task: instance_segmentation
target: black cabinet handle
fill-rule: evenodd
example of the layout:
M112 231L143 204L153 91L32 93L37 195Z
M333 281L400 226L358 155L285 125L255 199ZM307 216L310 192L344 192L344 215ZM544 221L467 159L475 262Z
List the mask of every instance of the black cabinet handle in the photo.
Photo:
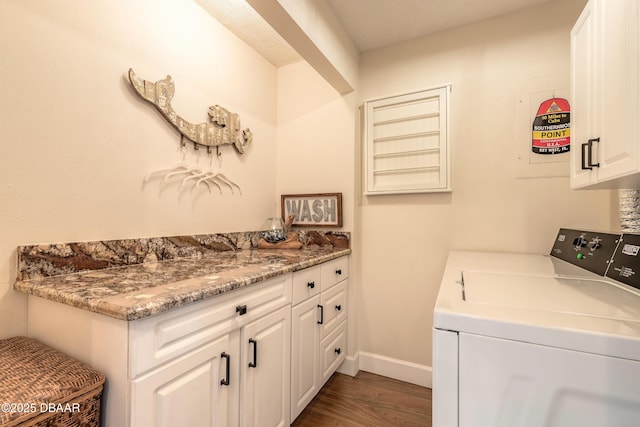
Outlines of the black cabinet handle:
M585 154L588 145L587 143L583 143L582 145L581 143L581 169L584 170L592 169L592 168L587 166L586 161L586 152Z
M318 303L317 307L320 308L320 320L316 323L319 324L323 324L324 320L324 313L323 306L319 304Z
M240 314L238 315L243 315L247 313L247 306L245 305L241 305L243 306L237 306L236 309L236 313Z
M341 305L336 305L335 308L337 311L341 311L342 308Z
M249 341L249 344L253 344L254 345L253 350L253 362L249 362L248 366L250 367L248 368L256 368L257 366L257 341L254 339L251 338L247 341Z
M333 351L337 354L340 355L341 351L341 348L337 348Z
M600 167L599 163L594 164L593 161L592 154L593 156L593 143L596 142L600 143L600 138L594 138L596 139L592 139L588 140L588 154L587 159L589 168L590 167Z
M581 168L584 170L591 170L595 167L600 167L599 163L593 164L593 142L599 142L601 138L596 138L594 139L589 139L587 143L581 144Z
M336 269L335 271L336 275L341 275L342 273L341 269Z
M307 285L310 289L313 289L315 286L315 282L311 281L312 282L308 282Z
M222 379L219 384L227 386L230 384L230 357L231 356L224 352L222 353L221 354L221 358L225 358L226 360L226 378Z

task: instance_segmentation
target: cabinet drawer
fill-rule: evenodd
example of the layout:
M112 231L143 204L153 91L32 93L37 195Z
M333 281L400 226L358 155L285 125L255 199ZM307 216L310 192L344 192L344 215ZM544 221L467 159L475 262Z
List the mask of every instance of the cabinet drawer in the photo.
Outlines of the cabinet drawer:
M344 256L321 264L321 271L322 291L329 289L329 288L348 277L348 256Z
M346 332L347 328L347 322L343 321L326 337L322 340L321 345L322 352L321 357L321 366L322 378L320 386L322 387L335 371L341 363L345 360L347 352L347 336Z
M340 323L347 317L347 290L348 280L343 280L342 282L326 291L321 294L322 318L321 339L329 333Z
M167 313L130 323L129 343L131 351L130 368L131 379L137 375L202 345L232 330L243 326L249 322L290 303L292 275L287 274L184 307Z
M297 271L293 273L293 288L292 305L295 305L319 293L321 285L321 267L319 266L312 267Z

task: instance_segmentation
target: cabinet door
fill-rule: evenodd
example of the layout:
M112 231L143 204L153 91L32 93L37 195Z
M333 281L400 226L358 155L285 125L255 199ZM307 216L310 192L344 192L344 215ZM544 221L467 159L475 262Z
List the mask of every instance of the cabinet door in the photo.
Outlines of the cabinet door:
M597 0L595 14L600 25L598 34L598 66L601 77L599 88L601 94L599 108L601 124L600 141L598 148L598 161L600 165L597 170L598 181L607 180L637 172L638 168L638 91L638 7L638 0Z
M131 427L172 427L179 426L202 427L224 427L237 425L239 386L238 369L239 333L227 334L181 357L134 380L132 386ZM229 385L222 384L223 380L227 380Z
M594 0L588 2L571 32L571 72L572 78L571 82L572 124L570 174L572 188L578 188L590 184L595 178L595 173L587 169L582 169L583 153L582 144L586 144L589 138L596 138L600 131L598 124L596 108L598 104L596 87L597 79L596 73L595 42L595 20L593 10Z
M293 307L292 312L291 357L291 422L297 417L318 392L320 388L320 340L319 309L320 295L305 301Z
M640 14L637 0L622 0L616 1L590 0L571 31L571 54L572 140L570 172L572 189L598 184L598 188L636 187L640 170L640 126L638 118L640 111L640 45L639 38ZM591 153L593 167L590 171L581 167ZM591 139L592 147L584 147Z
M240 420L242 426L268 427L283 426L289 426L290 412L290 352L291 310L290 306L286 306L247 325L241 331L241 355L240 366L242 379L241 394L242 405L241 409Z

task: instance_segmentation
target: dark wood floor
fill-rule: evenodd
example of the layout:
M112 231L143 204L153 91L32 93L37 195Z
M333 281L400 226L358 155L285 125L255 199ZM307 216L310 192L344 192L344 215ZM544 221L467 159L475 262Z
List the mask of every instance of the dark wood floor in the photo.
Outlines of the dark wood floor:
M355 377L337 373L332 376L315 398L296 419L292 426L297 427L363 426L424 426L431 427L431 389L360 371Z

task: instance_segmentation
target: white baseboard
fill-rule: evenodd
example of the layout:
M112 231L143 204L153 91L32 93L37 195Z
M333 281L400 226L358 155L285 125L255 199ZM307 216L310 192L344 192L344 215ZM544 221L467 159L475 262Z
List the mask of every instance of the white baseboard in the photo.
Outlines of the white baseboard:
M359 369L359 355L357 352L354 356L348 355L347 357L338 368L337 371L343 374L345 374L353 377L358 373Z
M432 367L415 363L366 352L360 352L353 360L357 361L356 367L361 370L429 388L432 388Z

